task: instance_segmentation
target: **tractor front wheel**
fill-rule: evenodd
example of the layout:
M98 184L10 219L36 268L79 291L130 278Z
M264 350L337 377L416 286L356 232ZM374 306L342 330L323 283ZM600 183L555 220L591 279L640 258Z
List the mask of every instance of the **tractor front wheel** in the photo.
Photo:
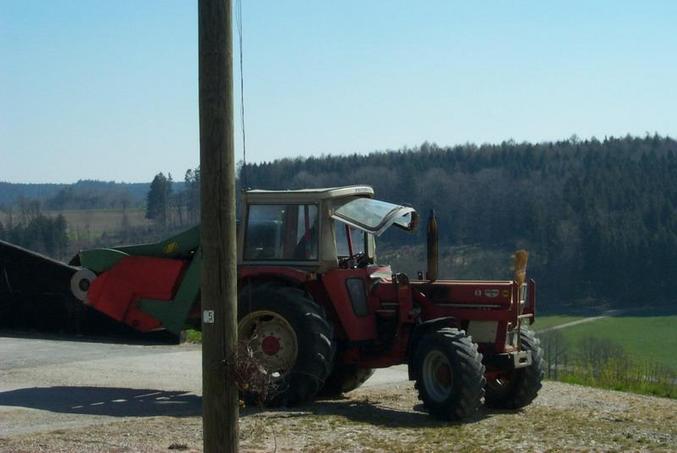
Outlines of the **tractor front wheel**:
M527 406L534 400L542 386L542 380L544 376L544 367L543 352L540 346L540 342L532 331L523 328L520 332L520 339L522 350L530 351L532 361L529 366L512 370L504 376L491 381L487 383L485 403L488 407L504 409L517 409Z
M482 363L482 355L477 351L477 346L464 331L454 328L443 328L422 338L416 349L414 360L416 379L416 387L425 407L433 417L445 420L457 420L470 418L476 416L484 393L485 369Z
M325 317L322 308L307 296L304 291L296 288L269 283L243 289L239 297L238 308L238 334L240 345L244 345L248 354L269 378L269 385L262 402L269 406L299 404L310 400L317 394L329 374L332 357L332 330ZM242 397L249 402L261 400L261 395L245 391Z

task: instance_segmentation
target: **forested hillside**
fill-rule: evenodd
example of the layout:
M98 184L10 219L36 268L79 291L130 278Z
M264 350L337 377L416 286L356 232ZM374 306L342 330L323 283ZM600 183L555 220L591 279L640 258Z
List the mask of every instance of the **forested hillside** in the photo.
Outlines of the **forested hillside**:
M247 185L256 188L293 188L331 186L350 184L371 184L380 199L414 205L425 219L429 209L435 208L439 219L442 246L471 245L487 251L525 247L531 251L530 272L539 280L541 295L558 304L570 304L590 298L615 305L650 304L677 299L677 141L659 136L580 141L575 138L560 142L536 144L507 142L497 145L442 147L426 143L416 149L347 156L326 156L303 159L286 159L268 163L247 165L244 169ZM423 243L424 228L419 228L417 236L389 233L381 240L391 247Z

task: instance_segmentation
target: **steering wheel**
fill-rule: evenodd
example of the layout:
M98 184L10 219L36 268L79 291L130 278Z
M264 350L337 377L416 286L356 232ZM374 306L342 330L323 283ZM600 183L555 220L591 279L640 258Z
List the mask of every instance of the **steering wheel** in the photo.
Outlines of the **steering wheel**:
M369 265L369 258L366 252L359 252L351 256L344 258L339 261L339 267L346 269L364 268Z
M367 253L365 252L357 252L359 253L355 254L353 258L355 262L355 267L358 268L364 268L368 266L369 264L369 257Z

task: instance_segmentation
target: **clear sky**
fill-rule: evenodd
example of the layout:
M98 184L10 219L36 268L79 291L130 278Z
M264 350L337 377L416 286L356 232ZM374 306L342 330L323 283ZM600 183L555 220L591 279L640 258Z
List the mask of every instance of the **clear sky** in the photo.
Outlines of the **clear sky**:
M540 141L579 137L655 133L677 137L677 1L601 1L341 1L243 0L245 95L248 155L249 161L326 154L360 153L418 145L426 140L442 145L494 142L510 139ZM171 172L177 180L199 161L197 98L197 2L193 0L0 0L0 180L19 182L73 182L79 179L149 181L158 171Z

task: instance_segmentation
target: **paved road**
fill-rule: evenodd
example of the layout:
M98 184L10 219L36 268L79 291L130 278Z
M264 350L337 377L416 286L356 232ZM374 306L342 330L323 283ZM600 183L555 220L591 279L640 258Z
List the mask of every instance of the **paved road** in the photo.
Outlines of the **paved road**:
M142 417L162 415L183 416L198 416L201 412L201 351L198 345L136 345L100 342L16 338L0 336L0 436L85 426L131 417ZM406 367L400 366L377 371L365 385L374 386L407 381Z

